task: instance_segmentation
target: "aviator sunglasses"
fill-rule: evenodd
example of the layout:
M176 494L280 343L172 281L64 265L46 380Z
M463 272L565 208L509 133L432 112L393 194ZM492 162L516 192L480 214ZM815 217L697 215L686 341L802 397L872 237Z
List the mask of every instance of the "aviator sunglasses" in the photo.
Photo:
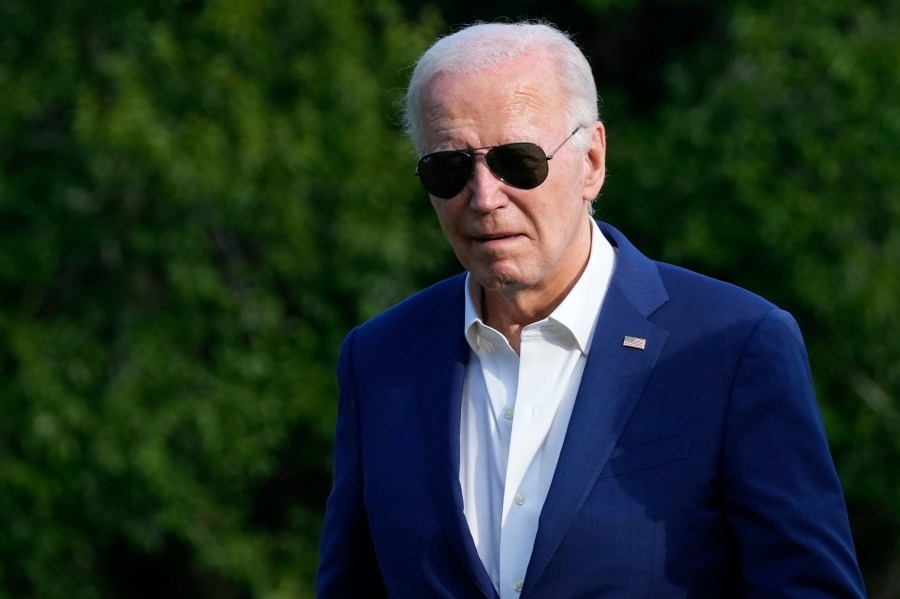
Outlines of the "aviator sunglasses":
M548 156L540 146L529 142L520 142L462 150L449 150L430 153L425 155L420 159L415 173L428 193L438 198L449 199L461 192L474 173L475 156L483 155L491 172L506 184L519 189L528 190L536 188L546 180L549 170L548 162L584 125L575 128Z

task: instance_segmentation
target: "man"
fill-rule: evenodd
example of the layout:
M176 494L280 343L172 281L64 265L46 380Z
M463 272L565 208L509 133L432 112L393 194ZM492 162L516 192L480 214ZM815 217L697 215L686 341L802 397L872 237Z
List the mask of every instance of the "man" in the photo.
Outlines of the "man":
M408 131L421 157L417 170L445 234L467 272L425 290L349 333L338 366L341 391L335 450L335 481L324 524L318 597L475 598L864 597L840 488L813 395L805 350L794 319L768 302L741 289L645 258L614 228L592 220L590 207L604 183L606 140L597 112L597 95L588 62L567 36L544 24L477 24L436 42L417 63L407 96Z

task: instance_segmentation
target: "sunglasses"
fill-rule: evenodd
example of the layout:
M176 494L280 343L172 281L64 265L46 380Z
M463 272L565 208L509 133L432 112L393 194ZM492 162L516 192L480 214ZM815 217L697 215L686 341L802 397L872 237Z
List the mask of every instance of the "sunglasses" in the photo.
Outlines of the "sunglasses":
M483 155L491 172L506 184L519 189L528 190L536 188L546 180L549 170L548 161L584 126L580 126L573 130L548 156L540 146L529 142L519 142L471 149L439 151L424 155L419 161L415 172L426 191L433 196L444 199L450 199L460 193L474 174L475 156Z

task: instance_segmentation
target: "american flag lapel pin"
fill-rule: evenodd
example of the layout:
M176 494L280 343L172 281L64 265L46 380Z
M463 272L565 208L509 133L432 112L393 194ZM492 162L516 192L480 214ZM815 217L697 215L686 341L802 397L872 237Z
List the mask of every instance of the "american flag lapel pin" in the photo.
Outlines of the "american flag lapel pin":
M622 346L642 350L644 350L646 345L646 339L635 337L625 335Z

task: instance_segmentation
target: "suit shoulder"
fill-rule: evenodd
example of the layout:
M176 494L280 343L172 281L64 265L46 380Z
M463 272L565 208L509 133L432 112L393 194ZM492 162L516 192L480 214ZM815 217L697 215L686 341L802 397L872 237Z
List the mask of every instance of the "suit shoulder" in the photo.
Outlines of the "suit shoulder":
M716 320L727 320L728 315L741 319L759 318L777 308L773 304L754 293L732 284L706 276L682 267L650 259L639 251L621 232L606 223L598 222L601 231L618 251L619 261L613 283L621 288L639 312L645 315L664 313L677 317L692 316L702 321L704 313Z
M775 304L753 292L733 284L704 275L679 266L657 262L660 274L669 295L671 307L689 308L693 311L702 311L708 314L728 314L734 317L760 318L778 308Z

